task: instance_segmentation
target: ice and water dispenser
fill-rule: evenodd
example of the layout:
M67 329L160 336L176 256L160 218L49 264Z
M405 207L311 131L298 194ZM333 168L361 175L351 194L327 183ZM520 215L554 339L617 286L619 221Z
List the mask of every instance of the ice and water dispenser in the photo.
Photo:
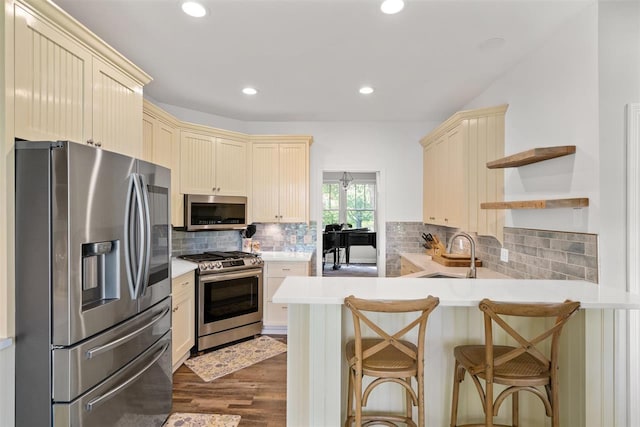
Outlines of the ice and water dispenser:
M88 243L82 245L82 299L83 311L106 303L111 300L119 298L118 292L119 288L119 241L111 241Z

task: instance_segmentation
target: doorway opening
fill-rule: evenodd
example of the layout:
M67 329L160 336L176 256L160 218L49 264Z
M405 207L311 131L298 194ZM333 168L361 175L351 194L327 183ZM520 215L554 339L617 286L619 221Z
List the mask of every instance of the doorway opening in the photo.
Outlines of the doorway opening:
M324 172L322 179L322 276L330 277L335 276L344 277L348 276L357 277L376 277L379 273L377 262L378 258L378 245L377 232L379 227L377 206L378 200L377 172L343 172Z

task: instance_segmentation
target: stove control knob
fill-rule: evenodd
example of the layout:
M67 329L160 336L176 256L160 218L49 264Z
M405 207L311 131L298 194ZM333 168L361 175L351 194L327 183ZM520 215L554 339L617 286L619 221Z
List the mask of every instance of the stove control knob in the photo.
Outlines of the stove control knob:
M208 270L213 268L212 264L211 262L207 262L206 265L206 269Z
M213 268L220 269L223 267L222 263L219 261L218 261L214 263Z

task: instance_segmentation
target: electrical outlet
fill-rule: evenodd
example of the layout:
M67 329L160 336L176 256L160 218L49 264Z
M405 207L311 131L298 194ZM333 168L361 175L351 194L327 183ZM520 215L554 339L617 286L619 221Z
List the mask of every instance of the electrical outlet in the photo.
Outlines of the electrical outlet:
M500 261L507 263L509 258L509 253L508 249L504 248L501 248L500 255Z
M305 235L303 238L304 245L305 244L311 244L312 242L312 236L310 235Z
M291 244L296 244L297 242L297 236L295 235L291 235L289 239Z

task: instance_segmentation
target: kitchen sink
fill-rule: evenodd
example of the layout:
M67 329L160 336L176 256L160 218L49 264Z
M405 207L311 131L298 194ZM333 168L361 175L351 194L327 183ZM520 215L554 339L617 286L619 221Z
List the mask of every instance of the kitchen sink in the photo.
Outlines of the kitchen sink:
M424 276L419 276L419 278L440 278L459 279L463 279L467 277L460 275L449 274L436 272L437 273L433 273L422 275Z

